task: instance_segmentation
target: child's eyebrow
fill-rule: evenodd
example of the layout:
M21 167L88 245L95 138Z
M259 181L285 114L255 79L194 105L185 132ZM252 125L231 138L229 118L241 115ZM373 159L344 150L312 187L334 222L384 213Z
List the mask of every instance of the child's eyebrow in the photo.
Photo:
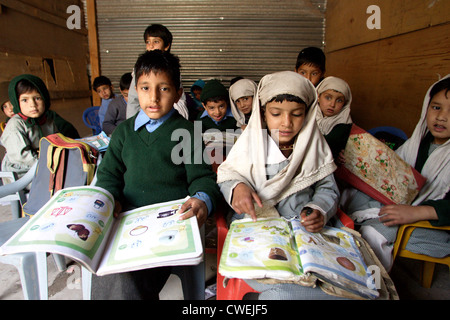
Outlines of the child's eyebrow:
M430 101L430 106L432 104L437 105L441 105L441 103L434 100Z

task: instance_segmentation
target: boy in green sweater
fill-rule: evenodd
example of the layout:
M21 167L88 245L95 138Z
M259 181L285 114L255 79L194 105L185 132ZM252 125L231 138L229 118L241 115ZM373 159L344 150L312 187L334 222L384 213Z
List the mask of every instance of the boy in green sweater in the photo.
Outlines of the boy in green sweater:
M196 143L201 137L194 137L194 125L178 114L173 107L183 93L180 87L180 65L177 57L168 52L156 50L146 52L139 57L135 66L136 89L141 110L134 116L121 123L114 131L106 154L98 169L98 180L97 185L110 191L115 198L116 206L114 211L115 215L126 209L179 199L191 195L181 208L181 213L186 212L182 217L186 219L196 215L199 225L203 224L208 216L214 209L216 201L220 193L216 181L216 176L209 165L204 162L203 158L199 161L198 153L203 154L203 143ZM170 274L171 267L160 267L102 277L93 277L92 293L93 299L156 299ZM183 139L186 135L173 134L176 129L190 134L190 139ZM183 145L181 154L176 152Z
M217 129L221 131L226 131L226 129L237 129L237 123L231 112L231 108L229 108L229 94L227 90L219 80L214 79L207 82L203 88L200 98L205 111L199 114L199 119L202 123L202 133L210 129Z

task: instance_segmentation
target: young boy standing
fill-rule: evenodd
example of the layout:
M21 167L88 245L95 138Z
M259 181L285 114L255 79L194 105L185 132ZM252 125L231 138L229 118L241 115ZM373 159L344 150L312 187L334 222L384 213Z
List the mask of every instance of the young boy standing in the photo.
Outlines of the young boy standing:
M100 126L101 128L104 121L105 115L111 102L115 97L113 90L113 86L109 78L105 76L100 76L95 78L93 84L93 88L97 93L101 99L101 105L98 114Z
M209 213L213 211L219 194L215 173L202 159L200 164L194 156L199 152L203 153L203 145L197 146L194 137L194 125L177 113L173 107L183 93L179 86L180 75L178 58L169 53L157 51L148 51L140 56L135 65L136 89L141 109L136 115L128 119L116 128L104 158L98 169L98 186L105 188L113 194L116 203L115 214L127 209L183 198L189 195L191 196L181 208L184 220L195 215L200 225L204 223ZM171 267L160 267L102 277L93 277L92 295L96 299L156 299L170 274ZM189 133L191 138L189 144L183 151L181 164L175 164L172 153L180 143L187 143L183 137L172 138L174 130L182 130Z
M164 52L170 52L173 37L171 32L164 26L160 24L152 24L145 29L144 36L144 40L146 47L146 51L160 50ZM135 115L140 110L138 98L137 93L135 89L135 76L133 73L133 78L130 86L129 95L129 99L127 105L126 117L127 119ZM189 113L187 107L186 98L183 91L181 96L177 103L175 103L174 107L184 118L189 119ZM183 89L180 80L180 88Z
M202 133L209 129L217 129L224 132L227 129L236 129L237 124L232 114L231 110L228 106L229 102L229 94L227 90L219 80L214 79L207 82L203 88L200 98L205 111L198 117L202 122Z

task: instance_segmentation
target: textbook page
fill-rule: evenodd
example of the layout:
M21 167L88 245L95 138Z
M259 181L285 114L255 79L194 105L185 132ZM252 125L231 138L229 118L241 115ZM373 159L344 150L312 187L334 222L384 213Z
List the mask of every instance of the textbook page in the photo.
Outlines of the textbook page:
M305 275L303 274L300 260L294 241L294 235L288 221L282 218L276 219L259 219L255 222L249 219L235 220L231 225L223 249L219 267L219 271L224 277L235 278L254 279L271 278L281 280L289 280L294 281L304 279Z
M196 216L185 220L179 220L180 215L178 211L181 206L188 198L143 207L122 213L119 218L119 222L111 233L111 237L102 262L96 274L101 275L142 269L151 267L175 265L192 265L200 263L203 257L203 248Z
M325 281L347 290L371 299L378 297L378 290L369 288L371 281L367 272L367 267L361 254L357 244L351 234L343 230L325 226L320 233L311 233L306 231L298 219L292 219L291 223L295 236L295 240L297 245L304 272L311 272Z
M59 191L12 237L0 249L0 254L40 251L55 253L65 255L85 265L91 272L95 269L102 255L106 240L114 222L113 214L114 202L113 196L104 189L91 186L84 186L63 189Z

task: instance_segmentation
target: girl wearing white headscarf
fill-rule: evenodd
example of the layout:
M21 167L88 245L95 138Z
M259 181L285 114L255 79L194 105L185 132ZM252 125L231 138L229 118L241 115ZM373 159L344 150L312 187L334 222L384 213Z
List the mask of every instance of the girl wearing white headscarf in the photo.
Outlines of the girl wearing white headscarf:
M230 104L232 113L237 122L237 127L241 128L247 124L251 114L252 110L253 97L256 93L257 88L257 84L253 81L249 79L241 79L230 86L229 90L230 100ZM240 103L244 105L245 110L244 111L239 107L237 105L239 99L246 99L246 103L240 101ZM251 106L247 111L247 105Z
M316 115L316 119L319 129L327 141L332 151L334 158L337 159L340 152L344 149L350 133L352 125L352 120L350 114L350 107L352 100L352 95L349 85L342 79L335 77L327 77L316 88L318 96L318 106ZM341 101L343 95L343 101Z
M385 206L358 191L351 199L343 203L345 211L358 221L364 221L360 231L369 243L387 270L392 267L392 249L397 235L398 225L427 220L433 225L438 226L450 225L450 74L434 84L428 90L423 103L421 117L412 135L396 152L407 162L418 170L427 180L424 186L410 206L406 205L389 205ZM444 231L417 228L413 232L405 249L413 252L435 257L444 257L450 254L450 235Z
M336 167L330 150L315 121L317 95L311 82L295 72L286 71L267 75L261 79L254 101L252 114L248 125L231 150L226 160L218 168L218 183L225 198L235 211L234 218L241 218L245 212L254 218L282 215L287 218L302 217L305 228L317 233L336 211L339 194L333 174ZM283 132L279 137L268 125L272 105L282 110L284 101L298 101L298 98L305 103L303 126L289 144L281 144ZM245 280L260 293L259 299L277 299L330 298L318 288L314 289L293 284L266 285L253 280ZM304 208L313 208L313 213L306 217ZM244 188L246 197L243 203L239 194ZM275 141L280 141L279 146Z
M331 152L325 140L317 127L315 120L315 109L317 97L313 85L304 78L294 72L286 71L268 75L261 79L254 101L252 114L248 126L232 148L224 163L218 168L218 182L227 201L233 206L232 200L235 187L239 184L244 184L256 194L255 198L258 206L250 206L246 212L240 212L242 208L234 208L238 214L245 213L255 216L268 215L277 211L283 216L290 217L298 216L304 207L309 207L322 214L325 222L336 212L336 202L338 198L338 190L332 174L336 168ZM264 107L279 95L290 95L300 98L306 106L306 115L301 129L294 138L290 146L277 146L278 137L272 132L267 133L266 124L261 115L260 106ZM286 157L281 149L290 149L291 153Z

